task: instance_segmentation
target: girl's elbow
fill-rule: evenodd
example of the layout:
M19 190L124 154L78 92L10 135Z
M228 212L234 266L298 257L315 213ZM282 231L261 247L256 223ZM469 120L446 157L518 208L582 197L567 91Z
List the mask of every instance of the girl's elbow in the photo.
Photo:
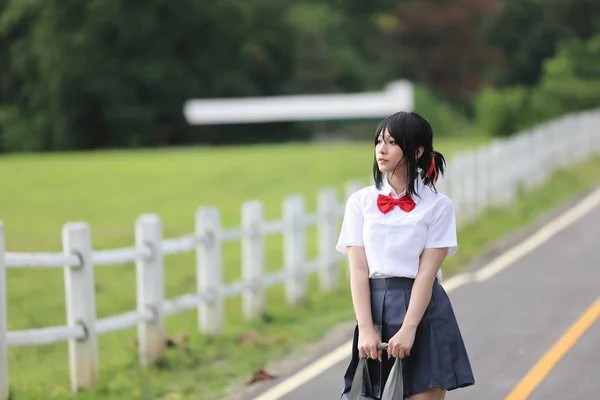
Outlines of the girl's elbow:
M420 280L433 284L434 281L437 275L438 270L435 270L432 268L428 269L420 269L417 273L417 279Z

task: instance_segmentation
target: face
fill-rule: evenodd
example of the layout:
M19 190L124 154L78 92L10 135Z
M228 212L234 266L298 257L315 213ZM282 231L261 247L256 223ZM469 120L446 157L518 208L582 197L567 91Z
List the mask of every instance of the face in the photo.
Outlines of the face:
M403 151L394 139L389 133L387 129L384 129L381 135L378 137L375 148L375 154L378 167L382 173L392 173L396 169L395 173L402 173L404 161L402 165L398 165L401 161L403 157Z

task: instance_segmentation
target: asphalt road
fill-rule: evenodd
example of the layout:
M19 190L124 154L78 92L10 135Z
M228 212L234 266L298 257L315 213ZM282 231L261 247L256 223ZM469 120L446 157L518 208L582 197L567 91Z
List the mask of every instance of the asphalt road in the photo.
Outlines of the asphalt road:
M475 386L448 392L446 400L463 400L470 399L485 400L504 399L576 321L600 296L600 206L595 206L593 210L555 235L547 241L486 281L467 283L449 292L471 360L476 380ZM596 320L540 382L528 398L533 400L570 399L600 399L600 321ZM281 400L339 399L342 387L342 379L348 360L348 358L282 397Z

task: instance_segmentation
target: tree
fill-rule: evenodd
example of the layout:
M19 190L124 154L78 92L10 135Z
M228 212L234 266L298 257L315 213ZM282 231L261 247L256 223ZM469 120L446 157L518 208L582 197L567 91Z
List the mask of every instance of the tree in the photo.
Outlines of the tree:
M352 27L352 22L342 10L337 10L325 3L315 2L293 4L286 13L286 20L293 32L293 39L290 47L293 49L294 59L291 79L284 85L286 91L292 93L322 93L352 91L359 91L368 85L370 63L363 55L347 33Z
M284 44L290 41L288 27L280 20L281 7L273 0L260 0L249 3L231 0L170 2L166 0L150 0L138 5L114 0L93 0L86 2L71 0L32 0L28 2L12 1L7 4L0 25L5 28L0 34L9 47L2 53L4 61L10 55L10 62L5 66L9 79L1 88L0 124L3 128L3 145L9 149L46 150L144 146L185 142L191 130L186 126L182 113L184 100L195 97L220 97L271 94L278 90L281 81L287 79L290 57ZM36 140L23 140L22 135L28 135Z
M396 7L393 13L397 20L397 24L389 29L394 39L398 63L407 66L412 79L422 82L447 98L454 100L469 99L487 81L486 70L497 58L497 54L488 48L479 31L483 16L497 4L497 0L456 0L451 2L444 0L405 0Z
M539 84L533 91L532 98L532 107L538 120L542 120L570 112L600 108L600 33L586 41L576 39L566 40L558 44L556 56L544 62L543 74Z
M503 62L494 75L495 84L502 86L507 86L520 84L531 85L538 83L541 77L544 62L553 57L556 52L558 43L564 40L573 39L585 40L600 32L600 3L596 0L502 0L499 7L495 8L486 18L484 33L487 41L504 55Z

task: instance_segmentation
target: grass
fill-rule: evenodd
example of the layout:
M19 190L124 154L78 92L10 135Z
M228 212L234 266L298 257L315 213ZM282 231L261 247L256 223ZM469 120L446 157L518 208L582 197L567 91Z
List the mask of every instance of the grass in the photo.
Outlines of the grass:
M306 194L309 209L313 210L316 191L327 184L342 190L345 180L369 176L370 154L363 144L329 146L299 145L257 147L251 150L243 149L120 152L4 157L0 164L0 185L6 190L0 200L0 218L4 219L8 251L60 251L60 228L66 221L83 220L90 222L95 249L133 245L133 220L141 212L157 212L163 219L166 238L192 232L194 210L199 205L219 204L226 227L239 225L239 209L243 201L255 198L264 201L267 218L279 218L282 197L295 192ZM197 316L194 310L168 318L166 327L171 335L188 334L189 340L168 350L166 359L160 365L144 370L137 366L134 329L100 336L101 381L96 389L79 393L77 399L221 399L230 385L238 384L260 366L320 337L338 323L353 318L347 280L342 281L339 291L328 296L320 292L316 279L311 277L309 301L305 306L293 309L284 304L282 284L269 290L267 320L248 323L242 322L240 298L227 300L226 332L217 338L207 338L197 334ZM600 183L600 157L556 174L545 186L522 196L511 209L487 211L477 222L462 227L459 233L460 251L445 264L445 277L458 271L500 237L527 224L546 211L571 197ZM9 330L64 324L64 297L62 271L32 271L10 270L8 276ZM14 399L73 399L68 390L67 343L9 350L9 366ZM135 278L132 264L116 267L101 267L96 270L98 316L103 317L135 309ZM168 298L194 291L195 274L193 254L167 257L165 274ZM225 248L226 280L240 279L239 244ZM269 270L281 267L280 237L267 240L267 261ZM446 154L481 142L444 142L437 145ZM310 255L315 255L316 243L312 234Z
M4 221L7 251L61 252L61 228L65 222L84 221L90 224L94 249L130 246L134 244L133 227L135 219L141 213L154 212L162 217L165 238L193 233L195 209L201 205L219 205L225 227L239 226L241 205L245 200L258 199L264 203L266 219L280 219L282 199L289 194L300 193L306 196L307 210L315 210L317 189L328 186L338 189L341 196L347 180L358 178L368 182L371 166L370 144L298 144L244 147L73 153L38 155L13 155L0 157L0 219ZM166 320L168 333L173 336L185 334L190 338L183 344L169 349L166 359L160 365L144 370L137 366L136 329L102 335L99 340L100 382L96 389L79 393L77 399L137 398L142 399L219 399L228 385L237 383L262 364L318 337L331 326L351 316L346 290L327 297L321 293L312 277L310 301L303 308L292 310L284 303L283 285L270 288L268 295L267 321L245 323L241 316L241 298L226 301L226 326L223 336L211 339L198 335L196 310L170 317ZM64 282L62 270L12 270L8 271L8 320L10 331L65 324ZM9 349L10 385L16 399L70 399L66 342L50 345ZM97 314L102 318L135 309L135 269L133 264L100 268L95 269ZM166 297L170 298L195 291L195 261L193 253L169 256L165 260ZM224 245L224 277L227 282L241 278L239 242ZM447 155L482 143L486 138L461 138L438 141L435 147ZM281 236L267 238L267 269L272 270L282 267ZM315 231L311 229L309 256L316 255ZM260 337L251 337L254 331L260 332ZM324 305L332 311L322 313Z

